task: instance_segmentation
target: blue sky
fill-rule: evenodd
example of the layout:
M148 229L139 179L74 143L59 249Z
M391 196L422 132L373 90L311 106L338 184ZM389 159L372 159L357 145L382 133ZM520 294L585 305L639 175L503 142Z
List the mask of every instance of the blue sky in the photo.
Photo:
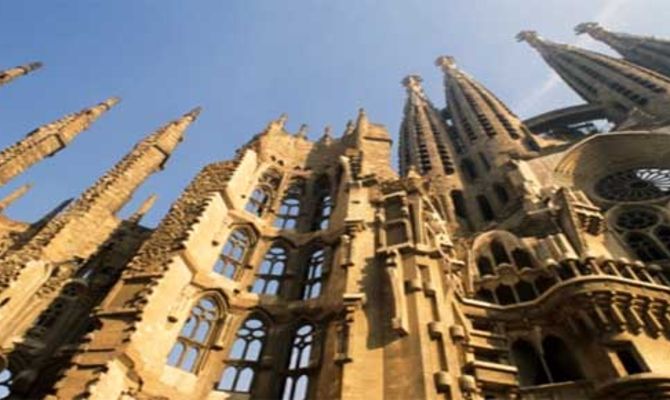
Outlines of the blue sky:
M144 197L156 192L160 198L145 222L153 226L200 168L209 162L231 158L235 149L284 111L289 114L288 128L295 131L302 122L310 126L310 138L318 138L327 124L339 135L360 106L365 107L372 121L385 124L396 137L405 95L399 81L408 73L422 74L426 91L436 105L443 107L442 76L432 62L441 53L455 56L459 64L525 117L580 101L556 78L529 45L515 42L514 35L521 29L535 29L547 38L574 43L573 26L592 19L616 30L670 37L670 2L666 0L194 0L44 0L0 1L0 69L36 60L46 63L43 69L0 89L0 146L7 146L41 124L116 94L123 101L57 156L44 161L0 190L2 196L23 183L35 183L32 191L7 211L10 217L28 221L35 220L64 199L76 196L127 152L136 141L160 125L199 104L205 109L164 170L147 181L128 208L135 207ZM603 46L583 37L578 43L592 49L607 50Z

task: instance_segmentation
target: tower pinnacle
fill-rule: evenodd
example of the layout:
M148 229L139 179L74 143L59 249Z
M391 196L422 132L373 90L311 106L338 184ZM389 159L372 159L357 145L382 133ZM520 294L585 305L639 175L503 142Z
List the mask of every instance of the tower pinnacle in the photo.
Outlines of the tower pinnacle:
M0 185L3 185L33 165L45 158L54 154L63 149L79 134L88 129L90 125L119 101L117 97L111 97L97 105L66 116L36 129L29 133L26 137L0 152Z
M31 63L15 67L4 71L0 71L0 87L12 81L17 78L25 75L42 67L42 63L38 62Z
M539 52L548 64L586 101L603 106L611 119L618 123L628 120L634 110L660 122L667 121L670 117L668 110L670 106L670 78L625 61L573 46L556 43L542 39L534 31L524 31L516 36L521 41L526 41ZM592 24L580 29L593 29Z
M665 75L670 75L670 40L647 36L641 36L609 31L595 22L585 22L578 24L575 28L576 34L587 34L594 39L604 43L623 56L626 60Z

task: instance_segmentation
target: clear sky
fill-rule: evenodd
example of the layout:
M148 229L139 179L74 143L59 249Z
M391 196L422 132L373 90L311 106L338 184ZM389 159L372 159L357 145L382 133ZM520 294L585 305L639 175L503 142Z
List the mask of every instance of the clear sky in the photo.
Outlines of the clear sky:
M116 94L123 101L63 151L36 166L0 190L2 196L26 181L35 185L29 194L8 210L8 216L32 222L64 199L76 196L123 156L137 140L162 124L199 104L205 109L163 171L146 182L131 203L131 208L151 193L157 193L160 199L145 222L154 225L204 164L232 157L233 151L284 111L289 115L288 129L295 131L302 122L310 126L310 138L318 138L327 124L339 135L360 106L365 107L372 121L385 124L396 137L405 96L400 81L408 73L422 74L426 91L437 106L444 107L441 73L432 63L439 54L453 55L465 70L489 87L523 117L580 101L555 77L541 59L527 44L514 41L515 34L522 29L535 29L543 36L558 41L576 43L573 27L580 22L595 20L614 30L670 37L670 0L189 0L25 0L0 2L0 69L32 61L44 61L45 68L0 89L0 147L13 143L35 127ZM604 46L582 37L579 44L606 52Z

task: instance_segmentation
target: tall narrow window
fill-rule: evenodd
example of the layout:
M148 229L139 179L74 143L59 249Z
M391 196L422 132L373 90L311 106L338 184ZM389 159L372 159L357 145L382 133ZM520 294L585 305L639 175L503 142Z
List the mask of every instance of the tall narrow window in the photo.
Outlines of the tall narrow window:
M212 340L213 333L215 326L221 315L221 311L215 300L206 296L198 302L192 309L189 317L183 327L176 342L168 356L167 364L189 372L194 372L203 358Z
M511 264L511 262L504 245L500 241L496 240L491 240L490 246L491 252L495 261L496 265L499 265L504 263Z
M245 207L245 210L257 216L262 216L264 212L268 206L271 198L266 188L260 187L254 190L249 198L247 203Z
M316 298L320 295L322 289L325 258L325 249L320 249L313 252L309 259L306 271L302 299L304 300Z
M329 226L330 216L332 212L334 204L330 189L330 184L328 178L324 175L316 181L315 194L317 207L316 208L312 225L312 230L326 230Z
M257 216L263 216L265 212L271 204L273 195L279 186L281 179L281 174L278 172L273 170L269 170L262 175L257 186L251 194L245 207L245 210Z
M11 394L11 381L12 375L9 369L5 369L0 371L0 399L8 398Z
M291 185L284 196L278 211L274 226L281 229L294 229L296 228L301 208L301 199L303 195L303 184L298 182Z
M617 346L614 350L617 357L628 375L643 373L649 371L648 367L644 363L632 344L630 343L625 345Z
M307 398L309 383L309 371L311 354L313 349L314 337L314 327L309 324L305 324L297 329L293 340L289 359L287 375L285 382L282 400L303 400Z
M281 282L285 272L287 259L287 252L285 248L280 246L273 246L266 254L263 261L260 266L256 276L257 276L255 281L251 288L251 292L259 294L274 295L278 294Z
M474 162L467 158L464 158L461 164L461 169L465 172L466 176L470 181L474 180L478 178L478 175Z
M506 189L501 185L497 183L492 186L500 203L504 205L508 203L509 199L509 196Z
M476 198L483 218L486 221L490 221L494 219L495 215L491 206L486 197L482 195L478 195Z
M267 334L265 325L261 319L254 317L247 319L237 332L236 339L231 348L227 362L227 366L222 375L216 389L222 391L242 393L250 393L252 389L253 381L258 369L261 356L264 345L265 338Z
M214 268L214 271L227 277L233 279L236 277L244 262L250 247L250 239L247 233L241 229L237 229L232 232L223 248L220 258Z

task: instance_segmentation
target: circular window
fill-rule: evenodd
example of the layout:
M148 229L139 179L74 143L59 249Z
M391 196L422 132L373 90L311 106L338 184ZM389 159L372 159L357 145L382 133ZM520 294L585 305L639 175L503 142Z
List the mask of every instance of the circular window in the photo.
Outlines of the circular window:
M597 194L606 199L616 201L643 201L656 199L670 195L670 169L652 168L636 168L614 173L607 176L598 181L595 187Z
M621 228L627 230L636 230L648 228L656 224L659 220L658 216L653 211L644 209L632 209L624 212L619 215L616 220L616 225Z

